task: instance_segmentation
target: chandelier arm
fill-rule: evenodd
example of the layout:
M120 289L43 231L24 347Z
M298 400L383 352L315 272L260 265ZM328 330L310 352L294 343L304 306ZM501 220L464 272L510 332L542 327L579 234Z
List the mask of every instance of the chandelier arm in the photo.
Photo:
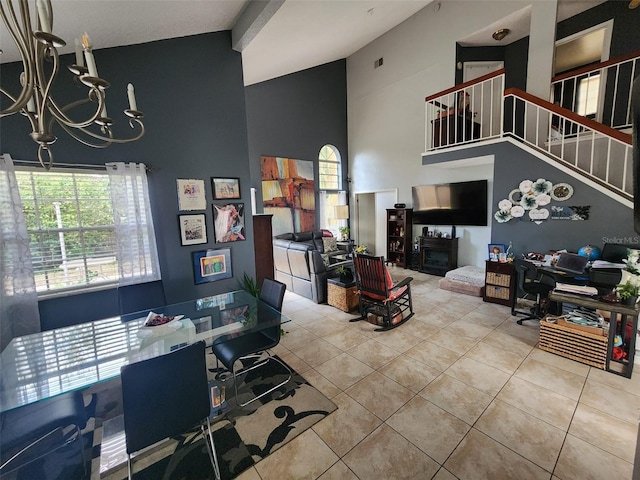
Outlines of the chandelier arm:
M87 127L94 123L96 119L100 116L104 102L104 95L101 94L99 88L95 87L92 87L87 98L81 99L68 104L61 109L57 105L51 97L49 100L51 108L49 110L52 115L49 126L49 130L51 130L53 122L56 121L60 124L63 124L75 128L82 128ZM80 122L76 122L69 118L64 112L72 109L80 105L91 102L91 95L93 94L98 96L98 106L94 114L87 120Z
M136 128L134 124L137 124L140 128L140 132L136 135L132 137L124 139L114 138L112 130L106 126L101 128L108 132L109 136L101 135L90 131L85 128L77 128L73 130L61 123L59 124L64 130L78 141L88 146L96 148L104 148L113 143L122 144L132 142L140 139L145 134L145 128L143 122L136 118L131 118L129 124L132 129ZM77 135L77 132L81 132L85 135L92 137L97 140L103 141L108 144L95 144Z
M27 40L25 34L21 29L12 1L9 0L8 5L9 17L4 7L0 1L0 14L6 27L14 41L20 53L22 61L25 66L25 79L20 96L15 100L13 104L4 110L0 111L1 116L16 113L23 109L26 105L33 91L34 81L34 74L31 61L26 61L31 59L31 42ZM23 6L21 1L21 11L24 15L25 9L28 19L28 6ZM31 31L26 20L23 26L28 35Z
M38 118L38 122L39 132L44 133L51 133L45 130L45 113L47 108L47 104L51 101L50 94L50 90L54 80L58 73L59 69L59 57L57 49L39 43L36 47L36 71L39 85L44 85L44 89L37 97L37 109L39 113ZM52 60L52 70L48 79L45 79L44 64L44 59L47 54L51 56Z
M31 124L33 131L37 125L37 121L34 113L28 112L25 108L21 113L28 118ZM16 103L16 99L4 89L0 87L0 93L4 95L12 101L12 102ZM3 112L0 115L0 117L11 115L7 113Z
M53 154L50 148L46 145L40 144L38 150L38 159L40 163L47 172L52 168L53 164ZM48 158L48 162L45 162L43 158L43 152L46 151Z

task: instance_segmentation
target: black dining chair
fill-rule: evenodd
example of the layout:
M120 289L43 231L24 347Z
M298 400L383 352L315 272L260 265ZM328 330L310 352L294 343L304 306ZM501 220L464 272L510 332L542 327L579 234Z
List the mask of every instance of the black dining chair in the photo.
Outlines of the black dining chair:
M237 337L214 343L212 348L216 358L216 364L222 363L229 373L223 381L233 377L236 400L241 408L267 395L288 383L292 375L290 368L276 357L272 356L268 350L278 345L281 336L279 324ZM269 363L271 361L275 361L285 368L287 373L287 378L274 386L244 402L239 402L238 391L238 377ZM267 278L263 280L260 292L260 300L264 302L279 312L281 311L286 289L286 284ZM219 374L220 379L224 376Z
M555 279L552 274L537 268L532 262L521 259L515 259L514 264L517 276L517 285L518 291L526 297L530 295L535 296L535 302L528 312L516 310L516 304L518 295L514 296L511 311L511 315L526 315L516 321L521 326L523 321L530 320L540 320L547 312L547 299L551 290L555 289Z
M132 455L140 450L170 437L182 434L199 425L206 443L216 479L220 480L220 475L209 418L212 408L207 377L204 340L163 355L123 366L121 372L123 411L129 479L133 478Z
M119 313L126 314L152 308L165 306L166 300L162 280L158 280L142 283L119 286L117 290L118 295Z
M5 412L0 415L0 478L56 478L63 473L67 480L83 478L86 474L86 461L81 431L86 426L87 418L82 392L77 391L63 394ZM78 447L78 455L69 456L66 454L56 461L53 457L56 452L73 443Z

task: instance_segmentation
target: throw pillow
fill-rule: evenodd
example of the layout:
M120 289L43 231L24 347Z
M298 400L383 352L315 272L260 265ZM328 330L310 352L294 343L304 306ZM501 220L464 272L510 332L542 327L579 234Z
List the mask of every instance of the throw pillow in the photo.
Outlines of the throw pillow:
M337 242L336 244L337 241L335 237L322 237L324 253L329 253L338 251Z
M321 256L322 259L325 266L325 267L329 267L330 266L330 262L329 255L325 253L322 253Z

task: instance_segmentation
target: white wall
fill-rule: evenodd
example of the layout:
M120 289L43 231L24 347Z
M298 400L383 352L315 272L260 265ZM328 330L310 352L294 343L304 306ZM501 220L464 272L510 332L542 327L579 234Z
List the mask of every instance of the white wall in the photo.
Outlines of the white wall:
M492 167L487 165L480 167L461 167L457 170L423 166L421 156L424 148L425 111L424 98L454 85L456 41L487 26L512 13L528 6L532 2L471 0L467 1L442 1L440 11L435 11L432 3L406 21L351 56L347 59L349 164L352 192L362 192L398 188L398 202L412 206L411 186L461 180L492 179ZM462 237L459 252L459 264L483 265L490 236L490 227L464 227L457 235ZM384 57L384 65L374 70L374 60ZM532 44L535 36L532 31ZM555 17L549 20L554 23Z

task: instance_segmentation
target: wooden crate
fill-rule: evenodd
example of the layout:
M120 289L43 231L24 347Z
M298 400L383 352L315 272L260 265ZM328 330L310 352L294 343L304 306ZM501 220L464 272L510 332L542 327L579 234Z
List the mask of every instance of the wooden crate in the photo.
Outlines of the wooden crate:
M540 323L540 331L539 348L546 351L601 369L606 369L607 346L608 337L601 334L592 333L580 330L559 324L549 323L543 319Z
M350 287L344 287L327 281L327 303L348 313L358 307L359 301L356 291L356 286L354 285Z

